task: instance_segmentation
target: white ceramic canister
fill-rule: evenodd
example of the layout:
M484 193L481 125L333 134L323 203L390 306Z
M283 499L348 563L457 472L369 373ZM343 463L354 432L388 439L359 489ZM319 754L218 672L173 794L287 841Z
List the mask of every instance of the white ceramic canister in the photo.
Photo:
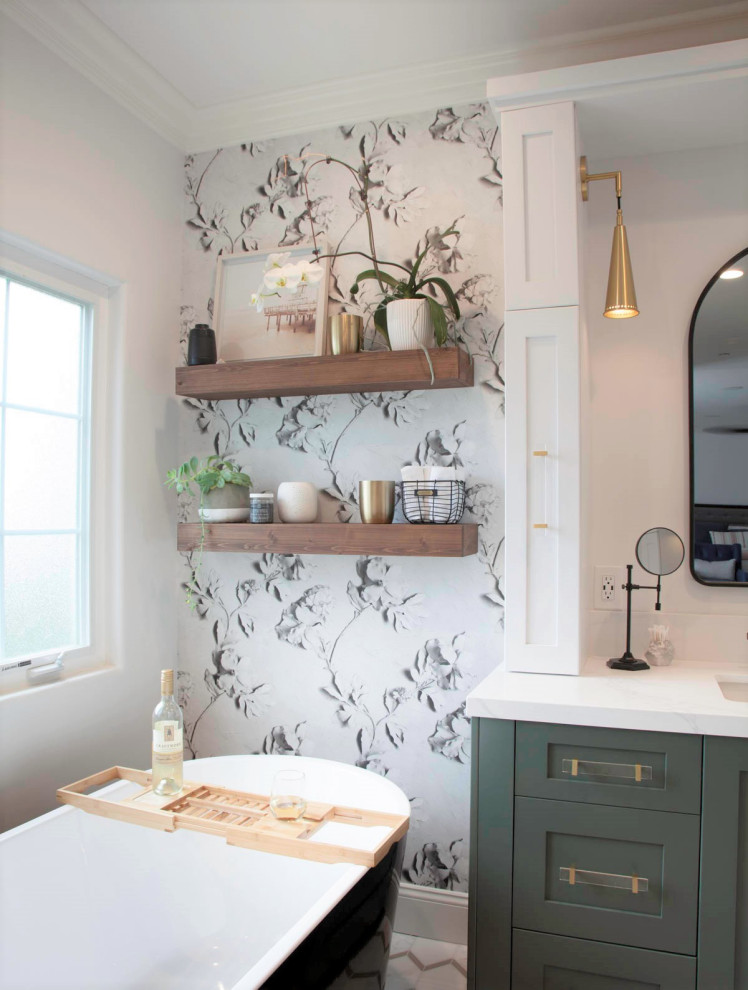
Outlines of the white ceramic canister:
M392 350L397 351L415 349L422 345L428 348L434 347L435 342L433 325L427 301L423 299L401 299L388 303L386 309L388 334Z
M316 487L310 482L284 482L279 485L277 495L277 506L279 517L283 523L310 523L316 521L318 510L318 493Z

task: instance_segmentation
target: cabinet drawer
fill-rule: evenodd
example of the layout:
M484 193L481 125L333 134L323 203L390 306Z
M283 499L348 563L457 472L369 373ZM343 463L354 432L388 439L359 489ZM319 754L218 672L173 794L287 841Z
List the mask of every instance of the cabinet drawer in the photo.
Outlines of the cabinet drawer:
M664 811L673 811L698 814L700 810L702 740L701 736L644 732L526 722L516 725L516 793L525 796Z
M696 963L695 958L578 939L572 939L516 929L513 933L512 990L694 990Z
M697 816L578 804L519 797L515 799L514 903L513 920L516 927L691 955L695 953L700 820Z

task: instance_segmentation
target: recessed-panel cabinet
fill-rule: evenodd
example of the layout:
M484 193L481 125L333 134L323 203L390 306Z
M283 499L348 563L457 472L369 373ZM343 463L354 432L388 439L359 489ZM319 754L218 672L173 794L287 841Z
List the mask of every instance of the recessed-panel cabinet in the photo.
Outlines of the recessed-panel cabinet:
M546 106L514 109L501 113L505 243L512 246L504 255L506 406L506 518L505 574L512 608L507 610L504 654L508 670L578 675L581 661L581 438L582 408L580 279L578 257L578 217L580 206L575 108L571 101Z
M748 740L474 718L469 947L469 988L477 990L748 990Z
M687 957L584 940L515 930L513 940L512 990L695 990L696 959Z
M719 737L708 737L705 742L702 836L698 990L748 990L748 741Z

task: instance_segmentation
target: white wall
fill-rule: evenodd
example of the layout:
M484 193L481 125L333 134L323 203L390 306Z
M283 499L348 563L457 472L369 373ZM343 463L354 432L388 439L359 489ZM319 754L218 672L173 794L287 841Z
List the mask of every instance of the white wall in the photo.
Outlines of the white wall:
M158 669L175 663L176 556L172 501L161 480L176 451L176 402L172 399L178 317L180 218L183 158L179 153L3 16L0 20L0 226L7 231L121 280L116 339L122 419L112 438L114 471L111 483L119 497L109 525L117 536L107 579L116 591L116 616L111 643L112 669L0 699L0 788L2 792L0 826L7 827L55 806L54 788L113 763L149 766L150 711L158 696Z
M590 161L592 170L623 169L623 210L632 256L640 316L623 322L601 317L616 205L611 183L594 184L587 213L586 270L591 382L587 576L595 564L635 564L634 547L640 533L653 526L670 526L689 543L687 342L691 314L704 285L724 262L748 244L748 146L732 146L613 161ZM716 589L695 583L686 564L676 574L663 579L664 612L656 618L651 591L634 592L634 649L646 649L646 627L654 622L667 622L680 659L748 661L748 589ZM612 656L623 651L624 613L590 612L590 652ZM636 566L633 579L646 584L648 575Z

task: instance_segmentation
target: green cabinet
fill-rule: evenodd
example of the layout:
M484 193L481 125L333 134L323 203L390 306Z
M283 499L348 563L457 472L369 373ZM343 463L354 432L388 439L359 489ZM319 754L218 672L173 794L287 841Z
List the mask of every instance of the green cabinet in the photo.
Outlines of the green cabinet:
M513 925L517 927L679 953L695 954L699 847L699 820L697 816L523 798L515 800L515 839L513 885Z
M512 990L694 990L696 977L696 958L571 938L515 929L513 941Z
M748 741L708 736L705 740L702 827L700 923L698 945L698 990L748 990Z
M748 740L557 725L474 718L468 986L476 990L748 990Z
M516 793L520 795L603 805L699 814L701 801L701 776L702 736L644 732L526 722L516 724Z

